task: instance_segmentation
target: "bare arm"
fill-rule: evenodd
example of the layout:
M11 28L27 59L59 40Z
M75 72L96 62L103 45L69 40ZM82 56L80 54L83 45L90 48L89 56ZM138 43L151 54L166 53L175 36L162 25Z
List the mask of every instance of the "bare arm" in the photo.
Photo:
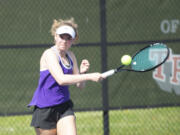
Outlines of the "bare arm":
M88 81L88 80L97 82L103 79L102 75L99 73L80 74L76 74L70 75L64 74L60 66L59 65L58 57L55 54L51 49L48 49L44 54L42 57L46 57L45 58L46 65L48 69L57 82L58 84L63 85L68 85L80 83L85 82L83 81Z
M73 61L73 66L74 64L73 69L73 74L82 74L86 73L89 69L90 65L88 60L84 59L81 61L80 68L80 72L79 70L76 58L72 52L70 54ZM86 81L81 82L76 84L77 87L82 89L83 88L85 87Z
M88 60L84 59L83 59L80 65L80 72L78 68L78 67L79 66L74 66L74 69L75 73L85 74L89 69L90 65ZM86 83L86 81L79 83L77 83L77 87L82 88L84 88ZM77 62L75 62L76 64L77 65Z

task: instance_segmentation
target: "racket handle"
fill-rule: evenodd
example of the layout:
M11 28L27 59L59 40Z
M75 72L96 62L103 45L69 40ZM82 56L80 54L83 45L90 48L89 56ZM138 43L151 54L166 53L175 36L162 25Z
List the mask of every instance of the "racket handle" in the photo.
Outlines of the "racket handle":
M107 71L103 73L102 74L103 77L105 78L110 76L114 74L115 72L115 70L113 69L108 71Z

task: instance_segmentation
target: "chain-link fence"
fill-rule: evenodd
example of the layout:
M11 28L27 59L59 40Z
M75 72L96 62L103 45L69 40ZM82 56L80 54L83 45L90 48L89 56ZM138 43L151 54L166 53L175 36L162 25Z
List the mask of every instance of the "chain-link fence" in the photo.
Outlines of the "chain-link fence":
M162 42L167 44L171 50L170 58L161 68L152 72L144 73L123 72L119 74L115 75L100 83L87 82L87 86L84 90L80 90L72 85L70 90L72 99L75 105L78 133L91 135L100 134L110 135L125 134L129 135L140 134L174 135L180 133L180 107L180 70L180 9L180 2L177 0L172 1L168 0L154 0L150 1L138 0L79 0L74 1L70 0L15 0L0 0L0 71L0 116L0 135L6 135L11 134L15 135L26 134L36 134L30 126L31 114L32 110L27 107L37 86L39 74L39 60L42 53L45 49L53 45L53 38L50 34L50 30L53 20L61 18L65 19L73 17L79 26L80 41L77 45L72 47L72 50L76 55L79 64L83 58L87 58L91 64L90 73L95 71L102 72L117 67L120 63L120 59L122 55L127 54L133 55L139 49L149 44L156 42ZM161 109L146 109L152 107L166 107ZM131 108L145 108L138 110L127 110Z

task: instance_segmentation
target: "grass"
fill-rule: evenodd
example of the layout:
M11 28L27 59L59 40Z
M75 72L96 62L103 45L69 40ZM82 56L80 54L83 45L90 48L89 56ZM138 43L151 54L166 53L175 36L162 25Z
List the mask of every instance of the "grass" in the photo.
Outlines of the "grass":
M110 111L109 115L110 125L110 135L165 135L177 135L180 131L180 107L169 107L165 108L145 109L120 110L118 110ZM31 135L35 134L33 128L29 126L31 119L31 115L26 115L24 116L12 116L0 117L0 134L3 135L24 135L22 134ZM91 112L76 112L77 122L77 126L78 134L81 135L103 135L102 112L100 111L93 111Z
M145 109L117 111L114 111L110 112L111 122L111 135L121 134L124 135L171 135L175 135L180 132L180 118L179 120L180 114L180 108L159 108L155 109Z

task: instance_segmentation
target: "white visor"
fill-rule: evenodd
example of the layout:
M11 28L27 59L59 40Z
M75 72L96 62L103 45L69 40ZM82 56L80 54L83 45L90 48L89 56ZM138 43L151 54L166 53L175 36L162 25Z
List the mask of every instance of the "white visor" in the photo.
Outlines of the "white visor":
M69 34L74 40L75 36L75 32L74 29L70 26L64 25L66 26L61 26L56 30L56 34L60 34L58 35L63 34Z

